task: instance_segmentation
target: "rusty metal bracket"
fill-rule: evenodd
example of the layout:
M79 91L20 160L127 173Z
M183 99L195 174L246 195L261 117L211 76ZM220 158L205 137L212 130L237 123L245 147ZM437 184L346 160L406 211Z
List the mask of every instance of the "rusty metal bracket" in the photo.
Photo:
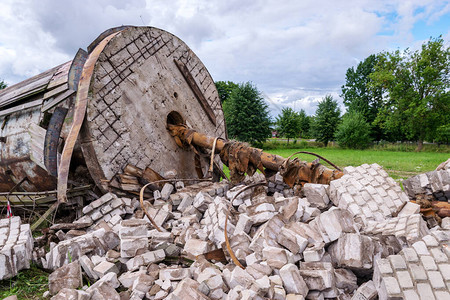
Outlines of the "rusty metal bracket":
M57 107L54 112L49 122L45 137L44 144L44 164L49 174L56 177L58 175L57 170L57 155L57 151L60 134L68 109L61 107Z
M62 153L61 160L58 172L58 202L67 202L67 198L66 194L67 190L68 176L71 158L75 144L85 117L89 95L89 91L91 80L94 70L94 68L99 56L110 40L117 35L121 31L118 31L108 36L101 41L89 55L84 65L81 77L79 83L75 106L73 121L69 134Z

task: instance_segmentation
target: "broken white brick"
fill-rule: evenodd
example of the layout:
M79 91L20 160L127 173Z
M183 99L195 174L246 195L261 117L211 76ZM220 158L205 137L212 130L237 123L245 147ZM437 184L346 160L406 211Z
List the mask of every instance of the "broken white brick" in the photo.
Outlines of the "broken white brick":
M172 184L168 183L166 183L161 191L161 198L166 201L167 200L169 199L170 195L173 191L174 190L174 186Z
M285 247L291 252L294 254L301 253L302 253L308 244L308 240L296 231L294 226L290 226L290 223L282 228L280 234L278 235L277 242L281 245Z
M173 267L167 267L169 268L161 269L159 272L159 278L164 281L166 280L175 281L179 281L185 278L187 278L191 276L190 270L189 268Z
M239 217L238 221L236 224L235 231L234 229L234 234L239 234L243 232L248 234L253 224L253 223L250 217L246 214L240 214Z
M209 243L198 239L190 238L192 239L187 240L184 247L184 252L191 255L196 256L203 254L209 251Z
M266 261L268 265L274 268L281 268L288 263L288 258L287 251L284 249L276 247L265 247L263 250L263 257Z
M306 183L303 187L303 191L306 197L311 205L320 209L323 209L327 207L330 201L327 192L328 185L316 184L310 183Z
M340 267L345 267L357 269L371 269L372 267L374 252L374 243L370 237L353 233L346 233L337 241L329 246L328 252L331 256L333 261Z
M101 278L102 277L108 273L112 272L118 274L119 274L119 270L115 264L107 261L104 261L94 267L93 271Z
M305 282L300 274L299 270L296 265L292 264L285 264L280 270L280 276L282 280L284 288L288 293L299 294L306 297L308 293L308 288Z
M412 202L408 201L402 209L398 214L398 217L407 216L419 213L420 209L420 205L417 204Z

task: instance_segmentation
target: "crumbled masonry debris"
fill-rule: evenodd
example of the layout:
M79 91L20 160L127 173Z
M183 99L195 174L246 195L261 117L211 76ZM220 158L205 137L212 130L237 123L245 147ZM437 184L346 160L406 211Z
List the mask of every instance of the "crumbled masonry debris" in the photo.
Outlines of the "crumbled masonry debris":
M227 181L213 183L205 181L190 185L175 182L162 185L162 192L142 201L148 213L161 230L157 230L143 212L138 200L120 197L109 192L83 208L81 217L73 223L55 224L50 229L54 237L47 247L37 242L34 248L30 228L17 217L0 220L0 279L12 278L20 269L29 268L30 260L51 271L47 297L58 299L293 299L450 299L450 248L450 217L443 218L431 228L421 213L421 206L409 200L417 198L406 188L409 198L378 164L344 168L344 176L327 184L304 184L302 189L288 187L279 173L261 185L251 185L266 180L262 174L256 173L235 187ZM423 184L428 179L419 192L438 197L449 192L448 176L450 168L443 168L430 177L429 173L416 176ZM430 178L440 178L438 190ZM225 239L226 232L232 253L227 250ZM242 268L233 262L231 255L235 256ZM407 180L414 187L414 177Z

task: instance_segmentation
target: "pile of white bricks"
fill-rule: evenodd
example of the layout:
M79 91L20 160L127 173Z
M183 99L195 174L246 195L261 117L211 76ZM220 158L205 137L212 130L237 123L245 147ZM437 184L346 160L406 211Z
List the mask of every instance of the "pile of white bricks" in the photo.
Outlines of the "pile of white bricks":
M249 189L235 197L247 184L261 180L261 174L246 179L243 184L233 187L228 182L212 183L205 182L190 186L166 184L162 191L154 193L154 201L144 201L145 206L162 231L154 229L135 201L108 194L93 202L82 211L86 214L77 222L91 224L85 229L59 233L60 242L51 244L50 251L42 255L43 249L37 249L35 255L46 268L56 270L49 279L49 290L46 295L55 299L185 299L334 299L449 299L450 269L448 244L450 231L450 219L444 219L441 225L429 230L420 214L418 205L410 202L397 184L379 165L366 165L345 168L343 177L328 185L306 184L301 191L295 191L282 184ZM210 261L203 254L220 249L224 252L227 262ZM235 265L225 246L225 221L228 215L226 230L234 256L244 268ZM88 287L79 275L84 274L92 284Z
M21 224L20 217L15 216L7 219L0 219L0 280L13 277L22 269L30 267L30 263L33 247L33 239L29 224Z

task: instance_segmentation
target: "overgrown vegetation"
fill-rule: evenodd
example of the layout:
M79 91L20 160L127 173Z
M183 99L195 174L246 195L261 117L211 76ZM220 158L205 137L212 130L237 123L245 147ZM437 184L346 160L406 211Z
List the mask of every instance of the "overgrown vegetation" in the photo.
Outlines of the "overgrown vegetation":
M13 295L17 295L18 299L41 299L44 292L48 290L48 273L44 271L33 265L32 265L30 269L20 271L18 275L13 278L0 281L0 299Z

